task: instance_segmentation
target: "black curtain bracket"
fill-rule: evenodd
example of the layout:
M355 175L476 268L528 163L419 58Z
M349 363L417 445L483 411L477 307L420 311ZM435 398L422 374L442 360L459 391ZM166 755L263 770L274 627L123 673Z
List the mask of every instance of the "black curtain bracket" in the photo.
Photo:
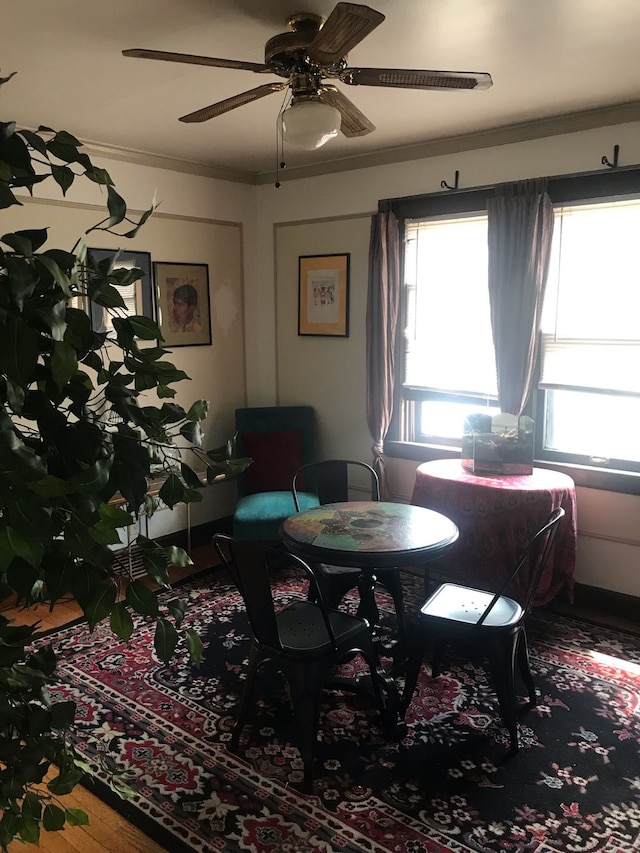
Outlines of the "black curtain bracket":
M457 190L459 181L459 173L456 169L454 179L454 185L452 186L450 185L444 180L441 181L441 188L451 190Z
M608 157L606 155L602 156L601 160L602 164L610 168L615 168L618 166L618 162L619 152L620 146L616 144L613 149L613 161L609 161Z

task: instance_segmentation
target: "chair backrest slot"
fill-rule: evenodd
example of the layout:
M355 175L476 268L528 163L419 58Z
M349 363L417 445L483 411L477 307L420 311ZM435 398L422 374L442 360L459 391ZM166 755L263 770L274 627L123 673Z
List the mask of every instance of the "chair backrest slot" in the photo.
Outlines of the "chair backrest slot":
M296 473L293 479L292 488L296 509L300 510L298 492L302 490L316 494L321 505L331 503L345 502L350 500L350 487L356 486L360 489L365 489L368 499L379 501L379 481L376 473L372 467L366 463L354 460L342 459L329 459L302 466Z

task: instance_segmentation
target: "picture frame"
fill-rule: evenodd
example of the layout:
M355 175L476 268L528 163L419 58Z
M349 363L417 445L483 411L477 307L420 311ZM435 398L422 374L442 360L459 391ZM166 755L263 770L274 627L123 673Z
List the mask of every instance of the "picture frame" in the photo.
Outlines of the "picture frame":
M119 287L118 290L123 297L126 305L125 314L129 316L140 315L154 319L155 314L151 256L147 251L129 251L109 249L87 248L88 259L94 264L118 256L113 268L140 268L143 272L143 277L128 287ZM106 334L107 339L115 339L115 331L112 324L112 315L108 309L91 301L87 309L91 319L92 329L97 332ZM122 316L121 309L118 314Z
M342 254L309 255L299 257L298 294L298 336L349 337L349 289L350 253Z
M208 265L176 262L154 262L153 266L156 286L157 321L166 345L172 347L206 345L210 345L212 341L211 334L210 300Z

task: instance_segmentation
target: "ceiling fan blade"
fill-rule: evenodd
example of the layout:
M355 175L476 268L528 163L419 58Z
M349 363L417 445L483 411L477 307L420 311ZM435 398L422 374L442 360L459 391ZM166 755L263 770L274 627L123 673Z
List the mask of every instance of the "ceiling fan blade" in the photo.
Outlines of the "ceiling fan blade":
M318 95L318 100L338 109L342 117L340 130L348 138L363 136L375 130L375 126L342 92L332 85L323 86Z
M258 73L269 72L269 68L263 64L241 61L170 52L165 51L149 50L138 48L122 50L122 55L129 57L159 60L198 65L210 66L252 71Z
M376 68L347 68L339 74L341 81L349 85L360 85L433 90L481 90L490 88L492 84L491 74L480 72L437 71L423 70Z
M206 121L234 109L259 99L273 92L280 91L288 85L286 82L278 83L266 84L253 89L218 102L186 115L180 117L180 121L189 123Z
M307 53L311 60L323 66L329 66L338 61L386 19L384 15L364 5L343 2L339 2L335 7L322 27L309 46Z

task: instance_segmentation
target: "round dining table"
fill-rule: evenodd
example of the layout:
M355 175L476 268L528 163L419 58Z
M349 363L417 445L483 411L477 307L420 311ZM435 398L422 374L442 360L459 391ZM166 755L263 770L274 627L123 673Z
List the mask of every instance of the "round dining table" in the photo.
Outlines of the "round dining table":
M423 564L442 555L457 539L458 529L451 520L439 512L408 504L371 501L350 501L317 506L288 517L280 529L282 541L289 550L304 559L346 566L355 566L367 570L374 566L380 568Z
M573 596L577 536L576 521L576 491L574 481L562 472L534 467L530 475L476 475L464 469L459 459L440 459L424 463L417 468L412 504L444 513L454 521L460 532L459 540L438 565L440 570L463 583L490 590L498 589L528 542L544 523L554 509L561 506L566 512L559 528L553 552L547 562L534 599L535 606L547 604L562 593L572 602ZM525 602L531 579L523 572L509 595Z
M358 580L360 603L358 614L368 620L376 644L379 615L374 593L377 569L399 569L411 566L421 567L446 553L458 539L458 528L452 521L439 512L417 506L390 502L352 501L317 506L291 516L284 521L280 529L281 540L289 551L313 565L319 563L358 568L360 572ZM387 694L386 723L397 736L402 736L406 729L400 707L400 699L394 679L395 675L403 670L408 650L397 643L392 653L395 663L389 672L379 671L382 676L380 687Z
M360 568L359 590L363 607L360 612L375 626L378 616L373 593L376 569L400 568L410 566L422 566L446 553L458 539L458 529L454 522L441 513L418 506L389 502L363 501L350 501L317 506L291 516L285 520L280 529L281 541L290 552L309 562Z

